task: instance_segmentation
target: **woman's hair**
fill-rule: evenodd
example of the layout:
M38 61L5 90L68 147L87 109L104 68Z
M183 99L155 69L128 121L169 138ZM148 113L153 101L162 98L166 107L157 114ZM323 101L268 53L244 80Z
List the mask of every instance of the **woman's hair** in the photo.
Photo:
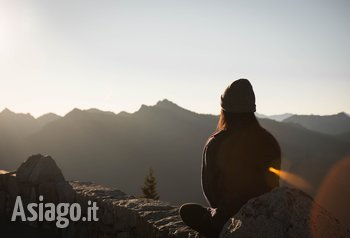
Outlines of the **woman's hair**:
M253 125L259 125L259 124L253 112L243 113L234 113L221 110L218 123L217 128L218 131L223 130L227 130L235 128L240 129L238 128L242 128Z

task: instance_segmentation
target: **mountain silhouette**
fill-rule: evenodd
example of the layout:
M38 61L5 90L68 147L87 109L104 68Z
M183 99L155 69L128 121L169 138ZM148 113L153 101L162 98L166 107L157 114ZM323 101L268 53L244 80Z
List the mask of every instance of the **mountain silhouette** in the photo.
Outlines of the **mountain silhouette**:
M335 115L322 116L314 115L294 115L282 121L285 122L296 123L310 130L311 130L323 133L335 135L350 132L350 117L346 113L342 112Z
M255 114L258 118L262 118L271 119L277 121L282 121L292 116L294 114L288 113L278 114L274 115L270 115L270 116L258 113L255 113Z
M133 113L122 112L117 114L93 109L86 110L74 109L62 117L51 115L47 115L45 120L41 118L36 119L27 114L18 114L7 111L0 112L0 130L3 135L0 140L0 169L12 170L18 167L23 160L31 154L40 153L51 155L62 169L66 178L73 180L91 181L116 187L129 194L141 195L141 186L149 168L152 167L158 182L157 189L162 199L170 201L174 203L195 202L205 203L201 189L200 178L202 149L208 137L214 132L218 119L217 115L199 114L185 109L170 101L165 99L152 106L142 105L139 110ZM283 122L267 119L259 119L260 123L276 137L281 146L283 155L282 168L300 176L312 185L306 192L312 195L316 194L317 190L330 168L345 156L350 154L350 147L348 141L341 139L337 136L329 135L307 129L297 124Z
M53 113L48 113L46 114L45 114L37 118L38 123L42 126L46 126L45 125L58 119L61 118L61 117Z
M9 133L13 136L19 136L23 135L30 134L37 130L39 126L39 124L35 119L34 117L29 114L19 113L15 113L6 108L0 113L0 129L2 133L6 132Z
M26 139L25 138L39 130L52 120L53 115L45 115L37 119L29 114L19 113L15 113L6 108L0 114L0 164L5 168L13 168L13 160L15 160L21 156L23 156L24 147L26 143Z

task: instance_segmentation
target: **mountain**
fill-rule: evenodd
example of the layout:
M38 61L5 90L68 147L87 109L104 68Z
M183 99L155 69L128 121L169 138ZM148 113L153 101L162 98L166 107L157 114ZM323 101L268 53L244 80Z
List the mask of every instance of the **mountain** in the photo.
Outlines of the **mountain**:
M51 155L62 169L66 178L73 180L91 181L116 187L129 194L141 195L141 187L150 167L153 168L158 183L157 188L162 200L167 200L174 203L193 202L205 203L202 193L200 181L202 149L208 137L215 130L218 118L214 115L199 114L185 109L168 100L163 100L152 106L142 105L139 110L134 113L120 113L104 112L97 109L87 110L74 109L62 117L56 118L42 127L38 127L34 130L28 121L32 122L37 120L27 115L21 128L27 133L21 133L21 139L14 136L10 147L6 147L7 139L0 140L0 169L11 170L17 168L23 160L31 154L40 153ZM350 145L337 137L309 130L297 124L280 122L268 119L259 119L260 123L276 137L281 146L283 154L283 169L301 177L309 183L311 187L303 189L310 194L315 196L330 168L350 154ZM16 127L23 115L11 115L15 120L6 122L8 126ZM4 127L0 120L0 128Z
M90 180L115 186L132 194L140 194L140 187L149 168L152 167L158 180L158 188L164 199L178 202L187 199L195 201L201 195L199 179L202 147L210 133L215 129L217 116L203 115L186 110L167 100L159 101L155 106L141 106L140 110L128 116L111 113L92 113L88 110L75 109L60 119L49 124L27 138L26 147L22 155L40 152L52 155L63 169L69 179ZM19 164L25 157L12 158L12 162ZM187 193L177 193L180 189L185 189Z
M0 113L0 161L2 168L9 168L13 167L13 162L12 158L17 158L22 155L21 151L23 151L24 140L23 139L27 136L33 133L39 129L36 121L34 117L29 114L19 113L15 113L6 108L2 111Z
M261 114L257 112L255 112L255 116L259 118L268 118L268 116L263 114Z
M19 113L15 113L6 108L0 113L0 130L2 133L6 133L12 136L18 137L22 138L35 132L47 124L61 118L61 117L55 114L51 113L45 114L41 116L36 119L30 114Z
M104 111L94 108L90 108L92 109L85 110L90 113L95 113L100 114L98 113L111 114L115 114L112 112L108 111Z
M341 140L342 141L346 142L347 144L348 142L350 147L350 132L346 132L348 133L344 133L337 135L337 138Z
M294 115L282 121L284 122L291 123L295 123L300 125L310 130L311 130L327 134L335 135L350 132L350 117L346 113L342 112L334 115L323 116L315 115Z
M270 116L258 113L255 113L255 115L259 118L265 118L277 121L282 121L292 116L294 114L289 113L279 114L274 115L270 115Z
M19 113L15 113L6 108L4 110L0 112L0 130L3 134L5 132L9 133L14 136L19 137L29 134L30 134L38 129L38 126L35 118L29 114Z
M46 125L47 124L56 120L60 119L61 117L53 113L49 113L45 114L41 116L36 119L39 124L41 127Z
M282 114L272 115L267 118L278 121L282 121L294 115L290 113L286 113Z

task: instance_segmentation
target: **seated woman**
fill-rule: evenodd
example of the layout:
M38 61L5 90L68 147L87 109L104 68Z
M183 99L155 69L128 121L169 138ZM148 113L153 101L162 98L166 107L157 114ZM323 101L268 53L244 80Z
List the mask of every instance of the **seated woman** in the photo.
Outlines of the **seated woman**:
M208 209L198 204L184 204L180 209L180 215L184 223L208 238L214 238L218 237L225 223L231 217L250 199L268 192L274 188L279 186L279 177L269 171L269 166L280 170L281 158L281 154L279 145L275 138L267 131L261 127L254 114L256 110L254 92L249 81L245 79L240 79L233 82L225 91L221 98L221 113L216 133L210 136L204 148L202 166L202 186L204 194L210 206Z

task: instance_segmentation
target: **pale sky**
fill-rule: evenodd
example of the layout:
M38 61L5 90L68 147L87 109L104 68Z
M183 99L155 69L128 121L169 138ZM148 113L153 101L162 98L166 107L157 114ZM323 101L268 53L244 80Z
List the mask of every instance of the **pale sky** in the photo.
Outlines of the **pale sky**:
M158 101L167 98L183 107L197 112L219 114L219 96L234 79L248 78L254 86L257 100L257 111L264 114L277 114L287 112L302 114L333 114L343 111L350 112L350 1L331 0L327 1L297 0L254 1L246 0L196 0L94 0L0 0L0 110L6 107L16 112L29 112L36 117L49 111L62 115L76 107L83 109L96 108L117 112L123 110L131 112L138 110L141 104L152 105Z

